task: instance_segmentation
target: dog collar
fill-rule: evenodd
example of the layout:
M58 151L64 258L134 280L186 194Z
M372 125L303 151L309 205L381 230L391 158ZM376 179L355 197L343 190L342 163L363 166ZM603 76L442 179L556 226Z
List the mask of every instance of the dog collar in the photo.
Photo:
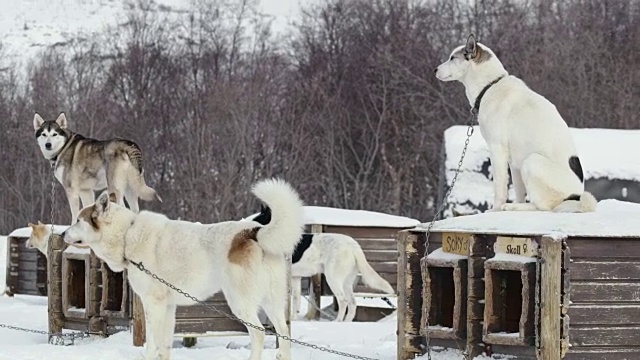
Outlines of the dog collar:
M473 108L471 109L471 113L475 116L477 116L479 112L480 104L483 97L490 87L491 87L505 77L505 75L501 75L501 76L497 78L485 86L481 91L475 100Z

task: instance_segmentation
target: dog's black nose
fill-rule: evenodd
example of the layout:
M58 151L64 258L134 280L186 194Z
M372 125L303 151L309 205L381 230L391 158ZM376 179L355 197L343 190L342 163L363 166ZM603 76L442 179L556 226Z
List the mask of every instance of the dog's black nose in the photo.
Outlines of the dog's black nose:
M439 68L434 68L434 73L437 73L438 69Z
M66 234L66 230L59 235L64 239Z
M51 149L51 143L46 143L45 146L46 149Z

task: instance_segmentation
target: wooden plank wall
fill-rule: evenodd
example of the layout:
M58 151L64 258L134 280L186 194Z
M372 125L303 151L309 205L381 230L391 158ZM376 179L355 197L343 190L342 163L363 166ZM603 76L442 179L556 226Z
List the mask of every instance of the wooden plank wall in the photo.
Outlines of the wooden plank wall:
M569 267L570 297L571 303L568 308L569 322L569 342L571 346L565 359L587 360L604 359L610 360L625 359L640 359L640 239L569 238L567 242L572 258Z
M323 233L338 233L347 235L353 237L360 245L363 250L367 260L375 270L397 290L398 245L396 239L398 232L402 230L397 228L357 227L330 226L325 225L323 229ZM379 291L368 288L362 284L358 284L354 289L355 292L363 292L367 293Z
M176 321L175 332L184 334L205 333L209 331L246 331L245 326L234 320L228 318L218 313L203 305L198 304L190 306L178 306L176 312ZM206 303L211 305L220 310L228 314L232 314L231 310L227 304L223 294L220 292L207 300Z
M47 296L47 280L46 282L47 266L46 257L36 249L30 249L26 247L26 242L27 238L17 237L9 237L7 241L7 257L8 257L6 278L7 292L10 295L17 294Z

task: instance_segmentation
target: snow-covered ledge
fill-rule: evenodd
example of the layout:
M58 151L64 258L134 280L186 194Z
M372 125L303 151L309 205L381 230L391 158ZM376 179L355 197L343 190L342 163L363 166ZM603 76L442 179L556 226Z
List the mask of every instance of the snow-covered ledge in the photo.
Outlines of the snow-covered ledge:
M438 221L433 225L432 232L449 232L483 234L538 235L564 235L574 237L613 237L617 238L632 237L640 237L640 204L626 202L615 200L604 200L599 202L596 212L587 213L557 213L537 211L525 212L490 212L481 214L449 218ZM429 224L420 224L414 229L418 231L425 231Z

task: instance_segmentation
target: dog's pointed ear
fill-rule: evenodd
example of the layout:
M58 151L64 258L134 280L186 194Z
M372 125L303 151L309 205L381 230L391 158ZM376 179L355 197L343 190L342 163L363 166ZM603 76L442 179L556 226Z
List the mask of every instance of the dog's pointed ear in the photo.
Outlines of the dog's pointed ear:
M43 226L44 225L39 219L38 221L38 225Z
M28 227L33 228L36 226L36 225L30 222L28 223Z
M117 201L117 199L115 193L111 192L110 194L109 192L109 201L112 202L116 203Z
M464 54L467 59L472 59L476 57L477 53L477 43L474 34L470 34L467 40L467 42L463 51Z
M67 128L67 121L66 116L64 112L61 112L55 122L63 129Z
M35 131L37 131L45 121L44 120L38 113L35 113L33 121L33 126Z
M104 191L98 198L95 203L94 210L97 214L99 216L108 211L110 206L109 195L107 191Z

